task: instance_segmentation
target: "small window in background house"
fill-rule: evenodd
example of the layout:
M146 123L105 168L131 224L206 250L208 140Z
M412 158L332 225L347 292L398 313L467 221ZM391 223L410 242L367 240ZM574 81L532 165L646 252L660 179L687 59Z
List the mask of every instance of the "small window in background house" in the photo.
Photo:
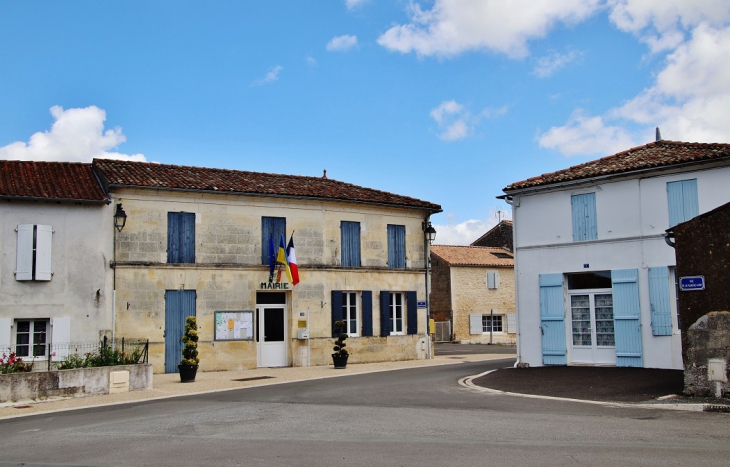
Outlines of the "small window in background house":
M52 237L54 232L51 226L43 225L25 224L17 225L17 249L15 277L17 281L50 281L53 275L52 268Z
M495 332L503 332L503 324L501 315L482 315L482 329L484 333Z
M42 357L46 356L47 333L49 329L49 320L43 319L39 320L17 320L15 324L16 326L16 339L15 352L18 357Z

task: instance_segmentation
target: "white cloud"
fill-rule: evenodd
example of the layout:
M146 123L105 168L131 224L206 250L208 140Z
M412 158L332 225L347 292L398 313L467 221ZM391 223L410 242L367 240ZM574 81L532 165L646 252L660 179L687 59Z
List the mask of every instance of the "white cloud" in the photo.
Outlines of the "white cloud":
M449 224L433 224L437 234L435 243L441 245L469 245L483 235L492 228L498 224L499 219L496 215L496 210L490 210L488 218L483 220L476 219L472 219L456 224L449 222ZM511 211L502 211L501 220L511 220ZM453 217L448 214L447 217Z
M23 142L15 142L0 148L0 159L15 160L89 162L94 158L101 158L146 161L145 155L141 154L130 155L109 151L127 140L120 126L104 131L105 111L95 106L91 106L84 108L73 108L65 110L60 106L54 106L49 110L55 121L49 131L39 132L32 135L27 143Z
M258 86L271 83L279 79L279 75L284 68L280 65L276 65L269 70L263 77L257 79L252 82L252 86Z
M347 8L351 10L361 6L369 0L347 0L345 1Z
M539 145L545 148L556 149L566 156L589 155L599 155L612 154L636 146L633 140L626 131L617 126L608 126L600 116L591 117L585 116L581 109L577 109L565 126L554 127L539 137Z
M473 134L482 117L485 118L495 118L507 113L507 106L495 109L491 108L486 108L477 115L473 115L461 104L453 100L442 102L439 106L431 110L430 115L440 128L439 138L445 141L456 141L467 137Z
M326 50L331 51L337 51L341 52L346 51L358 45L357 37L353 35L343 35L341 36L337 36L330 40L326 46Z
M697 142L730 142L730 115L727 111L730 105L730 43L730 27L716 28L706 24L701 24L693 30L690 38L667 55L665 67L659 72L653 85L622 105L609 110L605 115L588 118L577 110L565 126L552 128L539 138L541 147L555 148L565 155L592 154L611 154L651 140L654 127L659 126L663 137L669 140ZM625 127L637 128L631 137Z
M570 63L582 57L584 53L576 51L570 51L569 53L563 54L556 52L539 58L532 73L540 78L547 78Z
M305 59L306 64L311 67L313 67L317 65L317 61L314 57L310 56L307 56Z
M500 0L436 0L430 10L423 10L419 4L410 2L410 23L393 26L378 38L378 43L391 50L406 53L414 52L420 56L454 56L470 50L487 50L505 54L514 58L521 58L528 54L527 40L544 37L557 23L574 24L590 16L600 8L602 0L515 0L507 2Z
M730 18L730 2L715 0L607 0L610 8L610 19L620 30L633 33L649 46L653 52L675 49L685 40L685 31L690 31L701 24L705 24L716 27L722 27Z

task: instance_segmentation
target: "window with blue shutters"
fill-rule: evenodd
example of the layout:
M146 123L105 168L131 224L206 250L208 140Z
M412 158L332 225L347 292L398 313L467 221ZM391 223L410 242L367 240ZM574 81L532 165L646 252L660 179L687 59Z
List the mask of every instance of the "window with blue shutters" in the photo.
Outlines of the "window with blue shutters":
M274 261L276 257L282 235L286 240L286 218L278 217L262 217L262 244L262 265L269 265L270 261L269 257L270 253L270 243L273 239L273 249Z
M341 266L346 267L360 267L361 263L360 252L360 222L341 221Z
M167 262L174 264L190 264L195 263L195 213L172 212L168 212L168 239Z
M405 226L401 225L388 225L387 226L388 252L388 268L406 268L406 254L405 249L406 245L405 238Z
M685 180L667 183L668 208L669 212L669 228L696 217L699 213L697 183L696 179Z
M588 194L572 195L571 198L572 220L573 228L573 241L579 241L593 240L597 239L597 223L596 202L595 193L586 193Z

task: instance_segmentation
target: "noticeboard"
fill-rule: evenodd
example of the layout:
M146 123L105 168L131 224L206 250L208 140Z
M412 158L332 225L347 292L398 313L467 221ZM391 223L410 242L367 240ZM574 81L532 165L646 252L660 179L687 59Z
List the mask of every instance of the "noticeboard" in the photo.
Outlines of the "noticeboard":
M214 341L228 341L253 340L253 310L245 310L243 311L215 311L215 330Z

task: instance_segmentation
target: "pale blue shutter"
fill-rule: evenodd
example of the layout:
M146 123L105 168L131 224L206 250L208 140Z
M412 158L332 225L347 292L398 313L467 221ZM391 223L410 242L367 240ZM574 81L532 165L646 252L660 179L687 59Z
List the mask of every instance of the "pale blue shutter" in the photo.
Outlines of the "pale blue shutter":
M180 213L180 219L181 229L180 233L181 237L180 254L180 263L195 264L195 213Z
M286 238L286 218L276 217L262 217L262 249L262 265L269 265L269 237L273 235L275 252L274 254L275 258L280 244L280 239L282 235Z
M387 225L388 251L388 268L406 268L405 240L405 226L399 225Z
M586 193L588 194L575 195L571 196L571 203L573 226L573 240L578 241L593 240L597 239L597 218L595 193Z
M179 217L179 213L172 212L168 212L168 240L167 259L167 263L175 264L176 263L180 263L180 249L181 225Z
M629 269L627 270L615 270L611 271L614 314L614 320L616 355L616 366L623 367L643 367L639 296L638 281L638 269Z
M341 221L341 265L344 267L360 267L360 226L359 222L355 222Z
M567 365L567 356L564 317L564 306L563 273L539 274L542 343L543 365Z
M372 306L372 291L362 291L361 298L362 308L361 312L362 320L362 337L369 337L373 336L373 329Z
M185 321L187 317L196 315L196 290L167 290L165 293L165 373L178 373L178 365L182 357L182 344L181 339L184 333Z
M699 213L697 183L696 179L685 180L667 183L668 208L669 212L669 228L696 217Z
M380 291L380 321L381 337L386 337L390 335L390 291Z
M651 316L652 334L656 336L667 336L672 334L672 327L669 284L669 271L667 266L662 267L649 267L649 292L651 308Z

